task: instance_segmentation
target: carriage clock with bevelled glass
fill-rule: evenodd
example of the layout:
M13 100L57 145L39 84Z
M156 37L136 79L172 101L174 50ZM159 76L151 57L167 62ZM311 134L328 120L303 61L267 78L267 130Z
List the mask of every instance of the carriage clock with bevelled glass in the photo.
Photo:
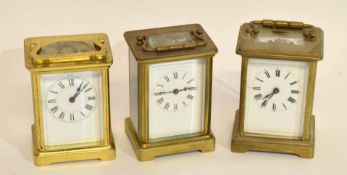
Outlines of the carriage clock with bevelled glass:
M323 32L320 28L300 22L277 21L269 20L262 20L243 24L240 29L236 52L242 56L241 94L240 101L240 110L236 112L231 148L233 152L257 151L274 152L294 154L304 158L312 158L314 154L314 145L315 129L314 117L312 113L314 91L316 74L317 62L323 59Z
M212 58L217 52L217 48L202 27L197 24L188 25L133 31L126 32L124 35L129 47L129 66L130 88L130 117L125 119L126 125L126 132L131 142L136 154L137 158L142 161L150 160L158 156L198 150L205 152L213 151L215 139L210 129L212 69Z
M85 34L83 35L53 36L47 37L36 37L26 39L24 43L25 49L25 66L31 71L34 112L34 124L32 127L34 159L36 165L47 165L52 163L92 159L111 160L115 158L115 148L110 126L109 93L109 68L112 63L112 56L107 34Z

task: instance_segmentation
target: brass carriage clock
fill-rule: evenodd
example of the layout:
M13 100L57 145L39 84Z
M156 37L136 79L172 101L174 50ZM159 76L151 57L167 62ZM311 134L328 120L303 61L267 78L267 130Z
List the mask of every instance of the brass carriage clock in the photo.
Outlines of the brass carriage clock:
M314 118L312 111L317 62L323 59L323 31L319 28L299 22L276 21L268 20L262 20L243 24L240 29L236 52L242 56L242 68L240 110L236 112L231 148L232 152L244 152L249 150L295 154L304 158L312 158L314 154L314 138L315 128Z
M217 48L202 27L197 24L187 25L161 28L133 31L126 32L124 35L130 49L129 54L130 98L130 117L125 119L126 127L126 132L129 137L138 159L142 161L150 160L157 156L199 150L203 152L213 151L215 139L210 129L212 69L212 58L217 52Z
M107 35L103 34L87 34L81 35L41 37L29 38L24 41L25 53L25 65L31 73L34 109L35 122L32 127L34 159L36 165L46 165L57 162L61 162L92 159L110 160L115 158L115 148L110 125L109 94L109 68L112 63L112 55Z

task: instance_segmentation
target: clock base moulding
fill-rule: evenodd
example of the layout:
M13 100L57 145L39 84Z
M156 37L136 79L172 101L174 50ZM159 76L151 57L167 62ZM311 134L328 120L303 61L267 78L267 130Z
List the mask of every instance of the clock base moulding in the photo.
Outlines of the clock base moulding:
M293 154L297 155L303 158L313 158L314 154L314 137L315 122L314 117L312 114L311 132L309 140L300 140L268 138L263 137L247 136L241 136L239 128L239 111L236 111L231 146L231 151L238 153L243 153L247 151L252 151L273 152L282 153Z
M179 153L195 151L210 152L214 151L215 145L215 138L211 131L210 134L195 137L178 139L176 140L160 141L153 143L144 144L139 142L139 141L131 120L130 117L125 119L125 130L129 138L134 150L138 160L142 161L146 161L153 160L155 157L167 155Z
M40 166L48 165L53 163L66 162L84 160L91 160L95 159L104 160L111 160L115 159L116 154L116 150L114 142L112 133L110 133L110 145L106 146L94 147L83 148L62 150L52 151L41 151L37 149L35 127L33 124L32 127L33 145L34 159L35 165Z

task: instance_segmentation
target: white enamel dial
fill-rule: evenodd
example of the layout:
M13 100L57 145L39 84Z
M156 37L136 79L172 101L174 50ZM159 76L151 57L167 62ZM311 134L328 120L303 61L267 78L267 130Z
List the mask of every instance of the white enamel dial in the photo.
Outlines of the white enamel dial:
M152 64L149 68L149 135L150 139L161 139L174 138L178 136L181 137L184 135L200 132L202 131L203 127L205 97L205 59L202 58L196 59L164 63Z
M93 112L97 102L98 98L96 94L94 86L88 80L70 75L67 77L59 80L52 85L47 92L46 99L46 104L52 116L61 121L69 122L78 121L82 120L86 118Z
M289 110L294 105L298 98L301 92L299 89L299 83L298 78L295 72L293 73L286 68L280 67L282 68L275 68L271 67L260 72L254 77L253 82L251 88L254 96L254 100L257 102L260 107L273 112L280 112Z
M164 73L157 82L156 87L154 94L157 98L156 102L159 107L164 110L171 112L176 112L181 111L189 107L194 99L196 89L194 79L190 73L185 71L179 70L175 70L168 72Z
M55 73L41 75L40 79L40 83L42 110L42 122L44 137L44 144L47 146L52 146L68 144L85 143L99 143L103 138L103 114L102 77L100 71L83 71L79 72Z
M274 137L283 137L298 138L302 137L305 108L305 103L308 74L308 63L301 61L288 61L269 59L254 59L250 58L248 62L247 75L247 85L245 111L245 132L263 135L270 135Z

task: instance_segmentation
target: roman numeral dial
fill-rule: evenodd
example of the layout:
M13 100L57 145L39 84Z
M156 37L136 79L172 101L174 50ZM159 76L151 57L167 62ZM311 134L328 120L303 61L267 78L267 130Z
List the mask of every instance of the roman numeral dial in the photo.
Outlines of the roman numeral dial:
M196 79L189 73L185 71L179 70L167 72L160 76L156 83L152 85L153 89L151 95L155 96L155 105L161 108L162 111L171 112L178 112L190 107L190 105L194 102L197 89L196 84Z
M93 85L89 80L76 76L72 74L66 74L66 76L53 82L47 91L44 100L47 111L46 114L50 115L60 121L67 122L75 122L80 121L88 117L97 108L97 104L99 100L97 92Z
M296 105L297 99L301 92L299 88L300 81L297 79L295 71L279 67L271 67L264 69L255 75L251 81L251 84L247 86L250 88L251 96L253 102L260 108L258 109L267 110L271 112L284 112L290 110L293 105Z

